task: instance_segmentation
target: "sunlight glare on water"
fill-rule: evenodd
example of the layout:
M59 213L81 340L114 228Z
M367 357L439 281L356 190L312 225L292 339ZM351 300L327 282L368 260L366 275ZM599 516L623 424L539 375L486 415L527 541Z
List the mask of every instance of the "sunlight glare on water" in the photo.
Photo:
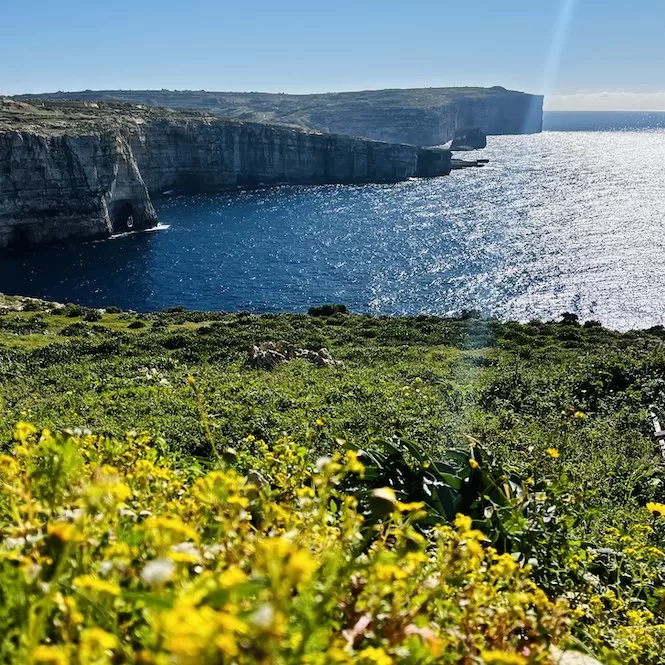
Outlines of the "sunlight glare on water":
M4 259L0 271L0 290L98 306L113 305L147 311L178 304L194 309L270 311L302 311L314 303L344 302L353 310L386 314L418 313L455 314L468 307L504 319L556 318L566 310L622 330L665 323L665 271L662 266L665 247L665 130L616 132L548 132L534 136L491 137L482 156L492 160L487 167L454 172L451 177L403 182L395 185L287 187L206 197L183 197L163 201L157 206L161 224L170 228L156 233L131 235L108 242L43 249L29 257Z

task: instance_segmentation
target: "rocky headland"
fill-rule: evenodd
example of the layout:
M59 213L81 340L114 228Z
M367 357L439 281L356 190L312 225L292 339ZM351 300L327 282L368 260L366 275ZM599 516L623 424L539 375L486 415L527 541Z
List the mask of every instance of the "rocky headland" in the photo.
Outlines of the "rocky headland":
M543 97L494 86L490 88L467 87L447 88L393 89L303 95L250 92L177 91L163 90L120 90L61 92L39 95L25 95L18 98L29 101L39 98L55 100L119 101L180 109L196 110L227 118L286 125L319 131L422 146L441 145L453 139L459 130L476 127L488 135L537 133L542 131Z
M0 249L23 248L54 241L101 238L129 230L150 229L158 224L152 198L171 193L214 193L234 188L281 184L303 184L393 182L413 177L424 177L449 174L451 167L450 151L334 135L304 129L220 118L210 113L177 111L119 103L55 101L29 103L5 99L0 100Z

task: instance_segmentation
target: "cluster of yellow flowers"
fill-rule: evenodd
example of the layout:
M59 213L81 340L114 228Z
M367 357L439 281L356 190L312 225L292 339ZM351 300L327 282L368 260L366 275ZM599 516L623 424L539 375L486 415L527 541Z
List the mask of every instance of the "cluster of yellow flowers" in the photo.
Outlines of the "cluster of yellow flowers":
M451 526L440 526L427 541L415 527L423 505L399 503L388 490L383 498L393 505L392 513L379 527L365 528L355 500L338 489L346 474L363 474L363 466L353 451L310 463L306 450L287 437L271 447L249 436L237 454L242 473L230 467L211 469L159 456L148 435L132 435L122 442L82 432L50 433L23 423L17 425L12 453L0 457L0 590L12 589L12 611L0 612L0 661L48 665L124 663L167 665L277 663L388 665L402 663L549 663L549 645L569 630L566 605L551 602L510 555L499 555L463 515ZM250 461L261 468L242 467Z

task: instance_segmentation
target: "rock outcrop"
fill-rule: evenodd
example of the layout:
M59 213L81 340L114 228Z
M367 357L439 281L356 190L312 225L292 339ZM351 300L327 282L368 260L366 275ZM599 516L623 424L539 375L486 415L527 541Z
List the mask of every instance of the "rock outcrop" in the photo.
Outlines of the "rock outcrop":
M225 120L206 114L177 112L118 104L76 103L42 103L38 105L0 99L0 248L21 248L54 241L99 238L134 229L148 229L158 224L151 198L154 194L216 192L233 188L280 184L304 184L394 182L417 176L447 175L451 169L450 151L358 139L280 126Z
M118 90L51 93L48 98L92 101L111 100L181 109L198 110L224 117L289 125L314 130L396 143L404 143L421 146L442 145L453 139L456 131L470 127L479 127L486 135L538 133L542 131L543 97L510 90L498 86L491 88L432 88L379 90L301 95L262 93L150 90L138 91ZM21 99L30 100L37 96L25 95Z
M254 345L250 348L247 364L254 369L273 370L287 361L297 359L303 359L319 367L328 367L339 368L344 367L343 361L334 360L327 348L321 348L318 352L308 349L298 348L283 342L276 343L268 342L258 346Z
M469 151L483 149L487 146L487 135L479 128L468 128L470 129L457 130L455 136L450 145L450 151Z

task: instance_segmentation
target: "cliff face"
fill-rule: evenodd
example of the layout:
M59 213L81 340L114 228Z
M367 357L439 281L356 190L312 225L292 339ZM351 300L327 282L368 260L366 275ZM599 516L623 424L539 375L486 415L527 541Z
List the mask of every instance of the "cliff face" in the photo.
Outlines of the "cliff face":
M434 88L379 90L305 95L193 91L132 91L120 90L53 93L44 97L51 99L112 100L180 109L200 110L222 117L287 125L319 131L422 146L441 145L450 141L458 130L476 127L489 135L536 133L542 131L543 97L495 87L491 88ZM21 99L30 99L35 96L25 95Z
M410 146L382 143L301 131L289 128L258 124L225 122L217 119L201 121L159 121L131 132L128 138L145 182L151 192L212 192L239 186L252 186L285 183L301 184L391 182L418 175L418 150ZM438 175L446 174L450 167L443 165Z
M222 120L217 117L115 105L34 105L0 101L0 248L22 247L54 241L102 237L132 229L146 229L158 224L151 194L217 192L232 188L284 183L297 184L394 182L414 176L445 175L451 171L450 152L303 131L291 128Z
M50 136L24 131L0 132L0 247L22 247L71 238L87 238L102 237L127 228L130 214L134 228L148 228L156 224L156 214L130 148L122 136L110 134L79 136Z

